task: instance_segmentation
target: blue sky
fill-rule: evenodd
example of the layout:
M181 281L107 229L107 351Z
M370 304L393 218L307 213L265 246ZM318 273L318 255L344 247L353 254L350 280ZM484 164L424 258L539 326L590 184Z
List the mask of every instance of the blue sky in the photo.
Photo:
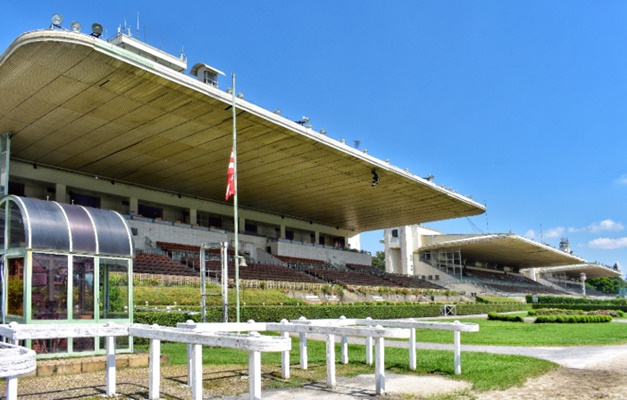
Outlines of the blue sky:
M326 129L329 136L368 149L368 153L421 176L434 175L435 181L487 205L487 214L428 225L448 233L511 232L558 246L561 237L568 237L574 253L591 261L627 265L627 159L627 2L619 1L299 1L205 1L180 3L130 0L97 2L45 1L3 3L5 21L0 28L0 48L5 49L19 33L48 27L53 13L62 13L65 26L77 19L87 33L93 21L103 24L106 36L113 36L124 21L141 40L175 55L184 50L190 65L200 61L237 76L237 88L247 100L295 120L308 115L315 130ZM362 246L371 251L381 250L381 231L363 235ZM230 86L227 78L220 86L225 89Z

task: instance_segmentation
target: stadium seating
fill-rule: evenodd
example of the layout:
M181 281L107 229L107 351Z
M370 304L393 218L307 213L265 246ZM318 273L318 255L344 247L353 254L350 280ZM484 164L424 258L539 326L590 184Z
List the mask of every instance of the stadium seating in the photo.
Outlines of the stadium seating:
M165 255L152 253L138 252L135 257L133 269L133 273L142 273L162 275L198 276L198 273L193 269L173 260Z
M534 293L541 294L560 295L569 294L564 291L543 285L524 276L519 274L513 273L492 272L483 270L464 268L463 273L464 280L470 283L477 284L489 290L506 294L530 294Z

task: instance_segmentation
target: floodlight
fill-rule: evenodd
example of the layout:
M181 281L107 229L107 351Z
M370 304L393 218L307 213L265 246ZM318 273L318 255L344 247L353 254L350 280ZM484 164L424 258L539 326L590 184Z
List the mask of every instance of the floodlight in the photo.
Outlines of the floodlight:
M70 25L72 31L76 33L80 32L81 28L81 24L80 23L76 21L72 21Z
M281 113L280 109L277 108L274 112L274 114L280 115Z
M312 124L307 124L306 123L305 128L310 129L312 129Z
M322 129L319 131L321 133L319 134L326 135L327 132L326 129Z
M57 13L53 15L51 20L52 22L52 26L55 26L60 28L63 21L63 19L62 15Z
M103 28L101 24L97 23L93 23L91 26L92 33L91 34L91 35L96 37L100 37L103 32Z
M240 93L237 94L237 97L240 99L244 99L244 94L240 92Z
M231 94L233 94L233 90L232 88L228 88L227 90L226 88L226 93Z

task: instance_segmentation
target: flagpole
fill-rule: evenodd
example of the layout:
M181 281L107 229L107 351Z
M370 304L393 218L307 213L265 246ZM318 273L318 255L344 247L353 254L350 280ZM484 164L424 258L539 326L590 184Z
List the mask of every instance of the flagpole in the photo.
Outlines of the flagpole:
M236 322L240 323L240 294L239 271L239 244L238 233L239 229L238 208L238 190L237 181L238 177L237 168L237 144L236 121L236 99L235 74L232 72L232 107L233 129L233 144L232 148L234 165L234 240L234 249L235 255L234 259L235 275L236 297Z

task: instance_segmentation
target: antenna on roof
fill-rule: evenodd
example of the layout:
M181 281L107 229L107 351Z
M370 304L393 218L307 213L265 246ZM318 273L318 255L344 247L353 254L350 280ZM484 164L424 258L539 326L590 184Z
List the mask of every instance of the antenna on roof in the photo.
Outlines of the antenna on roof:
M136 36L139 37L140 24L139 19L139 11L137 12L136 27Z
M359 140L354 140L354 147L357 149L359 149L361 141Z

